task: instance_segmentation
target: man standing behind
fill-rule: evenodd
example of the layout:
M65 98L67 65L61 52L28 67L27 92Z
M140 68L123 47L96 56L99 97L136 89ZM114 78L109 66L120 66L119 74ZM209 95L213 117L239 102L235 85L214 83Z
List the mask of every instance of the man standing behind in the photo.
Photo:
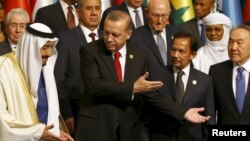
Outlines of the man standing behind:
M179 27L187 31L193 35L196 39L198 43L198 48L199 48L205 45L205 29L203 25L203 18L207 16L209 13L213 12L214 8L215 0L194 0L194 10L196 18L193 19L184 23L179 25Z
M35 21L36 22L44 23L44 24L48 26L57 34L68 29L71 29L77 26L79 22L77 17L76 10L74 6L75 4L75 0L58 0L58 2L54 4L43 7L38 10L36 14Z
M171 51L172 65L170 65L165 67L161 75L159 70L157 76L151 76L152 79L161 80L165 83L168 89L160 92L173 98L176 102L184 105L188 107L205 107L204 115L210 115L211 117L207 123L198 124L194 124L188 121L180 122L175 120L171 117L167 117L158 112L152 111L149 115L154 115L153 117L151 116L152 121L150 121L150 136L152 141L169 141L167 140L176 141L174 140L183 141L191 141L195 140L200 141L207 140L208 136L207 124L216 124L215 119L215 109L213 92L212 81L211 77L200 71L193 68L190 63L193 58L195 57L197 49L197 43L193 36L186 32L178 32L174 37Z
M194 108L188 110L180 105L176 104L172 101L157 93L151 94L142 94L142 93L156 90L164 85L159 81L150 81L146 80L149 74L146 71L146 54L139 48L135 46L128 41L132 33L132 21L129 15L121 11L111 11L108 15L104 23L104 38L81 48L80 53L81 73L85 88L85 95L84 93L78 120L75 139L78 141L138 141L138 120L142 104L144 100L155 106L159 110L167 114L170 114L180 120L185 118L194 122L205 122L210 117L204 117L199 115L198 112L203 111L203 108Z
M101 32L97 29L100 21L102 9L101 11L101 0L78 0L78 11L77 9L80 24L75 28L66 31L59 34L59 42L56 48L57 48L58 52L58 56L55 67L55 76L58 89L58 93L61 112L64 119L69 130L72 134L74 133L75 125L76 120L80 105L80 102L82 98L84 93L84 89L83 84L81 79L80 68L80 58L79 51L80 47L85 45L88 43L98 39L102 36Z
M102 19L100 23L100 29L103 30L104 28L104 22L106 17L108 13L114 10L120 10L125 12L129 14L133 22L133 30L139 27L145 25L143 24L147 23L147 18L145 14L145 7L143 5L143 0L123 0L125 1L121 4L116 6L113 6L105 10L102 16Z
M159 68L166 66L166 65L171 63L170 50L171 50L172 38L174 34L177 30L174 26L169 24L169 17L171 9L170 8L170 4L169 0L153 0L149 1L146 13L148 18L148 23L141 27L135 30L131 38L131 42L135 43L135 45L145 50L148 56L148 69L151 71L152 69ZM152 73L156 73L158 72L149 72Z
M73 141L73 139L59 128L59 107L56 86L53 73L54 66L57 55L55 47L58 39L55 36L51 29L45 25L39 23L35 23L27 26L23 36L18 43L16 53L11 52L0 57L0 122L1 126L0 135L0 141L12 141L16 140L21 141L37 141L41 139L48 141Z
M7 15L5 21L5 28L7 35L7 37L4 41L0 43L0 55L11 52L16 50L16 46L18 41L22 36L25 30L26 25L30 20L29 21L29 16L27 12L24 9L20 8L15 8L17 9L12 9Z
M220 125L243 125L245 124L250 125L250 96L249 98L250 92L249 74L250 72L250 27L245 25L241 25L231 30L229 39L228 48L229 56L230 60L214 65L210 67L210 73L213 79L215 96L216 104L216 108L218 115L217 123Z

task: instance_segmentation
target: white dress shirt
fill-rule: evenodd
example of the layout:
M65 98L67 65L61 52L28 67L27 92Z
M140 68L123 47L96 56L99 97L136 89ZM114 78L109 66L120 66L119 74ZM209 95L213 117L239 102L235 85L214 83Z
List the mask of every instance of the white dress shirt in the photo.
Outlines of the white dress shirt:
M97 28L93 31L90 30L84 26L80 24L81 30L82 30L87 41L87 43L88 43L92 42L92 38L88 35L91 33L95 33L96 34L95 39L96 40L98 40L99 39L98 32Z

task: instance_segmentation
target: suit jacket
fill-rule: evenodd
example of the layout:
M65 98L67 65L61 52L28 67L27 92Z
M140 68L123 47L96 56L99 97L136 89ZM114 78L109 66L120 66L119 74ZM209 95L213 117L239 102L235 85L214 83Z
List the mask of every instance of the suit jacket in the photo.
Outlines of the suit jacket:
M104 22L106 17L109 12L116 10L120 10L129 14L130 16L129 11L124 1L122 4L115 6L113 6L107 9L103 12L101 21L99 27L102 31L104 28ZM145 7L142 6L143 15L143 19L145 24L147 23L147 19L145 13ZM135 29L135 25L133 23L133 30Z
M0 42L0 56L10 52L12 52L11 46L10 45L8 41L8 39L3 40L5 41Z
M80 68L80 57L79 53L80 47L87 44L87 41L85 36L80 26L79 24L77 27L70 30L65 31L59 34L58 39L59 37L59 42L56 47L58 52L58 56L55 67L55 79L56 79L60 104L61 113L64 119L66 119L70 117L76 117L79 109L80 104L79 106L80 101L82 98L84 93L84 89L83 84L81 79ZM101 31L98 31L100 39L102 35Z
M160 68L165 66L156 42L155 41L151 30L148 24L145 25L135 30L131 38L131 42L132 42L137 46L143 49L144 49L148 56L148 68L149 70L157 68ZM165 29L166 30L167 48L167 61L169 65L171 63L170 50L171 52L172 39L174 35L178 30L175 26L171 25L167 25Z
M61 4L58 1L57 3L43 7L38 10L36 14L35 21L35 22L39 22L45 24L51 28L53 32L54 31L57 34L68 29L67 22L64 14L63 11Z
M179 141L200 141L207 140L208 135L207 130L207 124L216 124L215 117L215 112L214 97L213 90L212 81L211 77L197 70L192 67L190 67L189 77L188 80L182 104L190 108L193 107L205 107L205 112L202 114L211 116L210 120L206 123L200 124L194 124L190 122L186 121L184 122L180 122L170 117L165 116L158 112L154 112L149 115L155 115L151 118L150 125L151 131L153 135L156 133L165 135L172 139L175 139ZM167 88L160 89L161 93L169 95L172 99L176 100L176 89L174 75L173 66L172 65L164 67L160 72L159 70L157 74L152 75L151 78L155 80L162 80ZM153 141L156 140L161 141L158 137L152 139Z
M231 124L235 125L250 124L250 84L248 81L247 92L245 98L243 109L241 115L238 110L232 86L233 63L232 61L231 61L226 61L215 65L210 66L210 73L209 73L212 77L213 79L215 96L216 104L216 108L218 115L217 123L220 124L224 125Z
M193 36L197 41L197 49L201 47L202 47L202 42L199 29L198 26L199 26L196 19L191 19L193 20L190 20L179 25L177 26L180 28L188 32L192 35L193 35Z
M79 114L76 132L76 141L111 141L115 140L124 141L137 141L138 131L138 120L141 107L144 101L151 103L158 110L167 114L171 114L181 120L184 114L187 109L175 104L172 100L167 99L162 95L157 93L139 94L134 94L134 98L132 99L134 82L142 75L146 72L146 54L140 49L128 42L127 43L127 53L125 69L124 82L122 83L118 83L118 79L116 73L113 61L112 53L105 48L104 40L99 40L80 49L80 53L81 73L85 88L85 93L83 97L81 108ZM180 110L175 110L176 108Z

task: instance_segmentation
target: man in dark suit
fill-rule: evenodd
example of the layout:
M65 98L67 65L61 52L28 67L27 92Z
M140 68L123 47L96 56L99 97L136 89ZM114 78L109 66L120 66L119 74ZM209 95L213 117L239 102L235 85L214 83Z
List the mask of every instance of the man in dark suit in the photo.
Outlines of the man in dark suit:
M250 85L249 81L250 63L250 27L245 25L240 26L235 28L231 31L229 40L228 47L229 56L230 60L214 65L210 67L210 73L213 79L214 88L216 104L216 109L218 114L217 121L218 125L240 125L245 124L250 125Z
M149 130L151 134L151 141L188 141L195 141L193 140L202 141L208 139L208 135L207 124L216 124L215 117L215 109L213 91L212 83L212 79L206 74L191 67L190 62L195 56L197 48L197 43L193 36L186 32L178 32L174 37L171 51L172 65L167 66L162 70L157 72L159 73L150 76L154 80L162 80L167 88L159 90L162 94L168 95L175 100L175 101L188 107L205 107L204 115L209 115L211 116L210 120L206 123L198 124L194 124L188 121L180 122L172 118L167 116L167 117L160 113L152 111L153 113L150 112L150 115L155 115L151 119L149 126ZM182 73L182 76L179 77L177 76ZM178 83L183 85L182 86L178 86Z
M57 3L40 8L36 13L35 22L38 22L46 24L48 26L57 34L70 28L68 27L67 22L68 18L67 20L68 7L71 6L74 17L76 27L78 24L78 19L76 14L76 10L74 6L75 2L75 0L59 0Z
M148 24L146 24L143 26L135 30L131 38L131 42L132 42L137 46L143 49L147 53L148 61L148 68L149 70L166 66L166 65L171 63L170 51L172 42L172 38L174 34L177 30L174 26L169 24L170 4L168 0L156 0L152 1L149 1L147 9ZM158 39L161 37L162 40L163 38L163 46L160 46Z
M178 26L183 29L187 31L193 35L196 39L198 43L198 48L202 47L205 43L205 36L203 36L204 38L203 40L201 36L202 32L202 29L203 23L202 19L210 13L213 12L214 8L215 0L194 0L194 10L196 18L179 25ZM203 32L204 34L206 33L204 32Z
M135 9L138 10L138 15L139 13L141 23L143 26L146 22L147 24L147 19L145 13L145 7L143 5L143 0L123 0L125 1L121 4L116 6L113 6L105 10L102 16L102 18L100 24L100 29L103 30L104 26L104 22L106 17L108 13L114 10L120 10L125 12L129 14L132 19L133 23L133 30L139 27L136 26L136 13L134 11Z
M176 104L172 101L157 93L143 93L146 92L153 91L163 86L161 81L150 81L146 80L149 74L146 71L146 54L141 49L134 46L128 40L132 33L132 21L129 15L121 11L111 11L108 15L104 23L104 38L81 48L80 53L81 73L85 88L85 92L79 114L75 137L76 141L138 141L138 119L143 100L149 102L159 110L167 114L170 114L180 120L185 118L194 122L203 122L209 119L209 117L200 116L198 113L204 110L204 108L192 108L187 111L187 108Z
M79 50L81 46L85 45L90 42L92 42L92 39L98 39L102 37L102 33L97 29L100 21L101 15L101 0L78 0L78 9L79 20L80 24L75 28L63 32L59 34L59 42L57 46L58 56L55 68L55 76L57 84L60 104L61 113L70 132L72 135L74 132L76 119L80 106L80 102L82 98L84 93L84 89L83 84L81 79L80 68L80 59ZM91 37L92 33L96 36Z
M16 46L18 41L22 36L25 31L26 24L31 20L29 20L29 16L28 14L24 9L20 8L17 8L13 9L7 14L5 23L5 27L7 36L4 41L0 43L0 55L2 55L16 50Z

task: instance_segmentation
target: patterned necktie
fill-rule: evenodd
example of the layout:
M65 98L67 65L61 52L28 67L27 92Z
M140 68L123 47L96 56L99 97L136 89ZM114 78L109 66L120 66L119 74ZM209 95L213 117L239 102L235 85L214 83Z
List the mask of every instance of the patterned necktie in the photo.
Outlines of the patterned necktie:
M94 42L95 40L96 33L95 35L95 33L91 33L87 36L91 37L92 41L90 42Z
M237 70L238 74L237 72L236 81L236 101L239 112L241 113L242 112L245 96L245 78L243 72L244 72L244 68L242 67L238 67Z
M140 16L138 12L139 12L136 8L134 11L135 15L136 27L137 28L141 26L142 26L142 24Z
M167 52L165 43L161 35L161 33L160 31L157 35L157 42L160 53L164 63L164 65L167 65Z
M205 29L203 24L200 24L201 30L201 34L202 46L206 45L205 44Z
M48 114L48 104L46 91L45 84L43 76L43 75L41 72L39 83L37 95L38 95L37 109L36 110L38 115L39 121L45 124L47 124Z
M75 27L76 26L75 23L75 18L72 11L73 10L72 6L68 6L68 10L67 19L67 24L69 29L71 29Z
M182 80L182 75L183 77L184 73L182 70L180 70L177 75L176 84L176 92L177 96L176 94L176 99L178 103L182 103L182 102L184 95L184 84Z
M121 55L120 52L117 51L114 55L114 63L117 75L119 83L120 82L122 82L122 72L121 65L119 59Z

